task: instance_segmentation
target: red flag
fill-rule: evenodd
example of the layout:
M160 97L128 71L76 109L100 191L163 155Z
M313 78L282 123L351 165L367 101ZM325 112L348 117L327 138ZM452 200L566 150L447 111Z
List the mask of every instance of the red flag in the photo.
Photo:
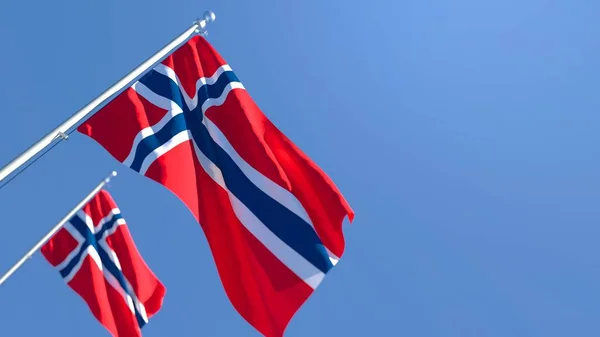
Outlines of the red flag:
M61 275L70 287L84 300L95 317L114 337L141 337L141 328L161 309L166 289L148 267L138 252L119 209L108 192L102 190L42 247L41 251L47 260L58 269Z
M293 316L344 253L343 219L347 216L352 220L353 212L330 178L267 119L257 106L229 66L203 37L195 36L78 128L80 132L93 138L119 161L168 188L186 204L201 225L208 240L225 291L237 311L262 334L269 337L280 337Z

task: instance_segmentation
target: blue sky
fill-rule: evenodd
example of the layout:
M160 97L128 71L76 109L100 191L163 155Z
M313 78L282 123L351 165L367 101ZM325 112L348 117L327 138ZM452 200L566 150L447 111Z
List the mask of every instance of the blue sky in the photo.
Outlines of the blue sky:
M598 251L600 208L599 109L600 49L597 1L354 1L255 2L170 0L92 1L60 0L45 2L4 1L0 11L2 131L0 135L0 165L5 164L189 26L206 8L215 11L218 20L209 27L209 41L227 60L264 113L333 178L356 212L356 222L346 227L347 250L341 261L290 323L286 336L333 336L506 337L597 336L600 332L600 258ZM0 191L2 218L0 241L0 273L6 270L113 168L120 172L108 188L123 212L140 252L168 289L164 307L143 330L144 336L259 336L232 308L224 293L203 233L183 204L166 189L124 168L91 140L76 133ZM78 296L64 284L58 273L38 254L0 288L0 329L2 336L108 336Z

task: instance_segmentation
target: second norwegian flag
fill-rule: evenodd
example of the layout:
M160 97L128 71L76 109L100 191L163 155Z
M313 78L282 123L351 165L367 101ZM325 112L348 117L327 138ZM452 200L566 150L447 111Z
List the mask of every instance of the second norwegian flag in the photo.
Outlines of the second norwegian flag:
M166 289L148 267L138 252L119 209L108 192L102 189L96 196L69 220L41 249L43 255L59 272L65 281L86 303L94 316L114 337L141 337L141 328L161 309Z
M196 35L104 107L78 128L80 132L94 139L123 164L165 186L184 202L201 225L208 240L225 291L237 311L253 326L266 337L281 337L291 318L317 287L343 254L345 246L341 223L346 216L351 222L354 213L331 179L305 154L268 120L256 105L230 67L203 37Z

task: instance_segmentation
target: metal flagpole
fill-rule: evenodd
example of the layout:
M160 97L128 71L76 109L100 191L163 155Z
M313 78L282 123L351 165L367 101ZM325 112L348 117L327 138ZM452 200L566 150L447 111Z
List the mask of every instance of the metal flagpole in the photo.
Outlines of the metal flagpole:
M117 175L117 171L113 171L110 176L106 178L100 183L65 216L37 243L5 274L0 279L0 286L19 268L38 250L57 232L83 207L92 199L93 199L100 190L109 182L111 178Z
M33 145L1 169L0 170L0 182L4 181L7 177L17 170L55 141L67 139L69 130L105 105L110 99L119 94L136 81L148 71L165 58L174 50L188 41L197 34L206 34L206 26L215 20L215 13L208 11L203 14L202 18L195 21L192 26L187 29L181 34L144 62L88 104L78 111L72 116Z

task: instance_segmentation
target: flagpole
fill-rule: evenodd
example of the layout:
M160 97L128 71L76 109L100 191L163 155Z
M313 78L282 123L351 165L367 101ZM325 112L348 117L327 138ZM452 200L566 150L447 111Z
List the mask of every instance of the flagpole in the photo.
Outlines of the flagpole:
M119 94L134 83L150 69L163 60L174 50L188 41L197 34L206 34L206 26L215 20L214 12L206 11L201 18L195 21L191 26L152 56L142 63L128 74L77 112L64 122L6 165L0 171L0 183L55 141L67 139L69 131L75 126L86 119L92 114L104 106L110 99Z
M111 178L116 176L118 172L114 171L101 182L83 199L68 213L38 242L13 266L9 269L7 273L0 277L0 286L36 252L57 232L82 208L92 199L93 199L100 190L109 182Z

